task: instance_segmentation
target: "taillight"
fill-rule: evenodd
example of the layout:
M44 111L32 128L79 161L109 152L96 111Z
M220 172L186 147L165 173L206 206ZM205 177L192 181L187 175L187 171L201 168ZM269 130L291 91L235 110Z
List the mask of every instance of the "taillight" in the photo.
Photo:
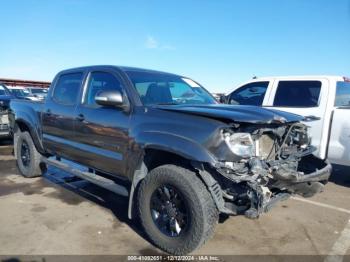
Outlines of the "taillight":
M344 82L350 82L350 78L348 77L343 77Z

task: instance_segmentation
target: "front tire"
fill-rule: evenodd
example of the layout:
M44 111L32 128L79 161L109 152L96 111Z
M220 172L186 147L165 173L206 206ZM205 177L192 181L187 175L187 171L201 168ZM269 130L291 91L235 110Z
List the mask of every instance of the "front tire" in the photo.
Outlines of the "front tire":
M35 146L31 136L27 131L23 132L17 131L15 135L14 142L14 147L16 159L17 166L20 173L25 177L31 178L34 177L41 176L45 168L45 164L41 162L42 156L37 150Z
M209 192L203 182L199 179L195 173L187 169L173 165L163 165L152 170L141 183L138 196L138 210L141 223L145 231L151 242L161 249L171 254L178 255L184 255L190 253L204 244L213 234L218 219L219 213Z

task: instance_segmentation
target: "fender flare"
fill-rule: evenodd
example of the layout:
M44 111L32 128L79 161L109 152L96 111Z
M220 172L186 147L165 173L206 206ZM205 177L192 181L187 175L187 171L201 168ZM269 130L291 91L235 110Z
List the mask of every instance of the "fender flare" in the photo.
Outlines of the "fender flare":
M144 150L149 149L154 149L161 150L172 153L176 154L182 157L192 161L196 161L206 163L213 165L217 162L215 158L206 148L196 141L190 139L186 137L167 132L159 131L144 131L139 134L136 139L136 142L142 146Z
M15 128L19 128L15 125L19 126L19 124L25 125L27 127L32 138L35 146L40 153L45 153L45 151L43 147L42 142L40 138L40 123L38 119L33 117L29 114L23 111L17 111L16 114L15 122L14 131L16 131Z

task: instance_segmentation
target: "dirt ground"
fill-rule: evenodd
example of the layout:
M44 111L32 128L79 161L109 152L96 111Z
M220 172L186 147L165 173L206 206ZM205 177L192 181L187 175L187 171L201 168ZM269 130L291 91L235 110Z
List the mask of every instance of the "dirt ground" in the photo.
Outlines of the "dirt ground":
M147 242L138 224L127 219L127 199L116 195L87 182L78 179L55 168L50 168L42 178L27 179L20 176L17 171L14 159L11 154L12 148L6 141L0 147L0 255L119 255L157 255L163 253ZM331 180L327 185L324 192L310 199L303 199L296 197L280 203L268 213L255 220L250 220L244 217L231 217L217 226L215 235L207 244L193 254L200 255L207 254L220 255L324 255L326 260L328 255L339 255L327 261L342 261L344 254L350 255L350 173L348 168L336 167Z

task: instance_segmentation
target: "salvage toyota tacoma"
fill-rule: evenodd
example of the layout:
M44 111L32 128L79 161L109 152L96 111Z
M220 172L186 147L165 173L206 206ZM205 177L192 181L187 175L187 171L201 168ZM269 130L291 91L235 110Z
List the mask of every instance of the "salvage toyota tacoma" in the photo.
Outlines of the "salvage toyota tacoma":
M212 235L220 215L244 215L249 218L257 218L263 213L269 211L274 204L294 194L309 197L321 191L329 178L331 170L331 164L314 156L306 125L302 124L303 117L290 113L251 106L221 105L198 83L189 78L168 73L127 67L105 66L91 66L61 71L54 79L44 102L24 101L15 100L11 102L10 118L11 128L14 135L14 149L19 171L25 177L40 176L49 164L128 198L129 206L128 215L130 219L135 217L139 219L149 240L159 248L171 254L181 255L189 253L204 244ZM79 164L85 168L77 168L71 162Z

